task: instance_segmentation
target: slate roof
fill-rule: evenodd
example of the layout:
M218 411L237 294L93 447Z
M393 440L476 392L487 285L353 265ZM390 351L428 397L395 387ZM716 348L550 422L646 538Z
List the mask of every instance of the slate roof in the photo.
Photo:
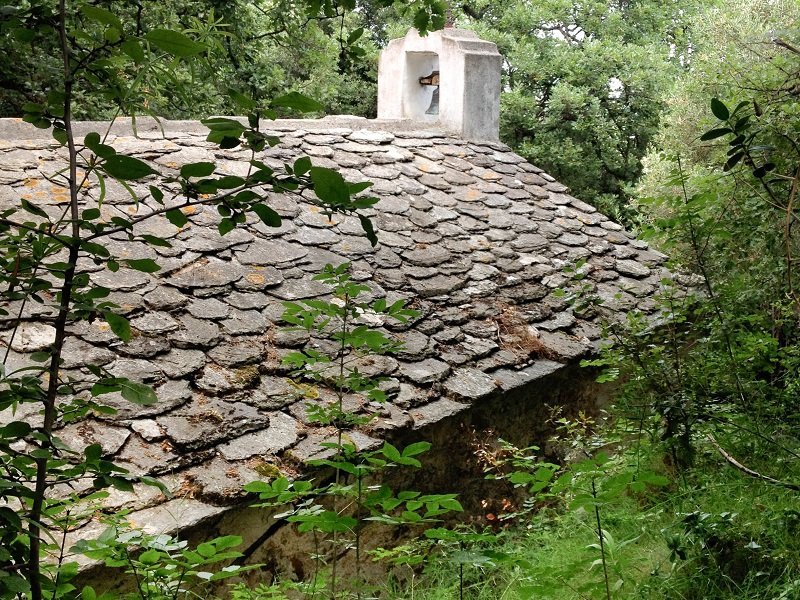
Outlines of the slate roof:
M316 207L276 195L269 204L285 219L281 228L269 229L255 220L221 238L215 230L219 217L214 209L194 209L185 228L177 229L161 216L146 222L141 231L168 238L172 248L151 248L117 237L106 244L112 253L124 258L155 258L163 270L151 275L123 268L117 274L83 265L130 319L136 335L129 345L121 343L101 320L71 326L63 363L66 373L85 380L84 362L104 365L114 374L153 384L161 401L153 407L136 407L113 395L103 398L119 411L113 416L97 416L63 427L58 435L77 448L98 440L109 456L134 472L161 476L177 496L159 508L166 499L154 488L111 494L110 506L137 508L134 520L155 530L166 523L167 515L184 514L184 524L215 513L240 498L240 485L258 477L258 465L267 460L290 466L313 456L332 431L308 423L304 400L286 378L281 356L306 344L306 336L281 330L282 301L324 295L328 288L310 278L327 263L351 262L354 277L370 285L374 296L407 300L422 316L407 327L385 324L406 346L399 355L364 361L365 371L387 376L391 401L381 407L350 398L353 407L376 417L350 437L366 447L391 430L418 428L466 409L472 403L540 378L594 349L599 339L599 309L577 315L561 290L588 285L603 302L601 311L655 310L651 296L659 284L664 258L589 205L569 195L568 189L500 143L467 142L434 129L411 130L412 125L354 119L277 122L270 126L283 142L258 158L272 167L306 154L318 165L339 168L348 181L374 181L370 193L382 198L372 213L381 244L372 249L356 218L335 216L331 222ZM66 152L42 133L14 120L0 122L0 210L27 198L55 215L68 199L64 190L44 179L62 168ZM241 150L224 150L204 141L206 129L194 122L164 122L164 132L141 120L137 139L123 123L107 141L120 151L151 161L166 174L188 161L217 160L221 172L242 175L249 157ZM48 343L50 330L42 321L49 308L29 302L24 323L10 353L9 368L26 364L26 354ZM150 209L146 203L137 207L123 188L109 183L103 216L142 214ZM580 261L583 279L575 282L566 268ZM98 128L90 124L80 124L79 132Z

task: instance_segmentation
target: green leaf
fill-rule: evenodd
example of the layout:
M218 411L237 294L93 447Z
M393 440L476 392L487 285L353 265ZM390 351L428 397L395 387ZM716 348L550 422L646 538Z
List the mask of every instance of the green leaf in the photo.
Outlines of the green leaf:
M632 481L629 485L631 491L635 493L643 493L646 489L646 484L642 481Z
M383 447L382 447L381 451L386 458L391 461L401 463L402 461L402 456L397 448L387 442L385 442Z
M418 31L423 32L427 31L429 23L429 16L427 12L423 9L418 9L414 15L413 24Z
M744 152L740 152L730 157L722 169L726 172L733 168L744 156Z
M370 181L364 181L362 182L348 184L349 186L350 194L353 195L357 194L360 192L365 190L374 185L374 183Z
M119 18L112 12L103 8L87 4L84 4L80 9L83 14L89 19L116 29L119 33L123 33L123 27Z
M729 128L718 128L705 132L700 138L701 141L707 141L715 139L726 135L734 132Z
M749 128L749 124L750 116L745 116L738 120L735 125L734 129L737 133L743 131L748 128Z
M272 101L272 107L281 107L293 109L302 112L320 112L324 110L324 106L318 102L297 92L293 91Z
M364 209L372 207L380 201L380 199L376 197L363 197L354 200L351 204L351 207L355 209Z
M227 536L223 536L216 538L212 541L218 552L220 551L239 546L243 542L242 537L238 536L229 535Z
M348 45L355 43L359 39L361 38L364 32L364 27L359 27L350 33L347 40Z
M406 457L415 456L429 451L432 445L430 442L423 441L419 442L413 443L404 448L402 455Z
M48 129L52 124L50 119L44 118L40 116L32 115L26 115L23 117L23 121L28 122L32 124L37 128L42 129Z
M93 385L90 391L92 397L98 396L111 393L118 392L120 388L113 379L105 379L98 382Z
M44 112L44 108L42 105L35 103L29 103L22 104L22 110L27 114L41 114Z
M220 189L234 189L243 185L246 183L245 179L241 177L237 176L223 176L216 180L216 186Z
M68 138L66 130L61 128L55 127L52 132L53 138L57 141L63 146L67 144Z
M363 215L359 214L359 219L363 230L364 230L367 237L373 247L377 245L378 241L377 235L375 231L372 223L370 219Z
M145 53L139 41L134 38L128 38L121 44L120 48L122 52L131 58L137 65L142 63L145 59Z
M265 225L272 227L280 227L282 222L281 217L271 208L263 204L253 204L251 208Z
M20 438L29 434L32 430L31 426L27 423L23 421L14 421L0 428L0 437L5 438Z
M92 587L87 586L82 589L81 594L81 600L96 600L97 598L96 593Z
M112 331L121 339L125 342L129 342L131 338L131 330L129 321L125 317L109 311L104 314L105 319Z
M238 137L219 132L211 132L206 139L209 141L214 142L219 144L220 149L232 149L242 144L242 141Z
M211 162L198 162L196 163L191 163L183 165L180 170L180 173L183 178L188 179L192 177L206 177L212 175L216 169L216 165Z
M252 190L248 189L249 190L244 190L236 194L234 198L237 202L244 203L261 198L261 196Z
M80 248L84 251L91 255L101 257L109 257L110 253L107 247L102 244L97 243L84 240L80 242Z
M293 171L296 176L301 176L308 172L312 168L312 163L310 157L304 156L297 159L294 164Z
M725 121L730 118L730 111L723 102L716 98L711 99L711 110L714 115L721 121Z
M119 382L121 394L125 399L134 404L142 406L148 406L154 404L159 400L151 387L141 383L131 381L127 379L120 379Z
M158 188L152 185L148 187L150 193L154 200L160 204L163 204L163 200L164 196L163 192Z
M237 132L237 136L246 130L246 127L238 121L234 119L223 117L213 117L201 120L201 122L212 131Z
M125 155L115 155L107 158L103 165L104 170L112 177L123 180L135 180L157 173L148 164L138 159Z
M175 226L179 228L185 226L188 222L188 217L179 209L175 208L170 210L165 213L165 217Z
M51 89L48 93L47 98L47 102L50 112L59 117L63 117L64 104L66 99L64 92L56 89Z
M36 206L24 198L19 202L24 210L34 215L42 217L49 220L48 214L42 209Z
M234 103L245 110L250 111L256 109L256 103L253 99L239 91L229 87L228 92L229 97L234 101Z
M218 226L219 235L224 236L235 228L235 222L231 218L223 217Z
M85 136L84 141L84 145L90 149L95 146L101 143L101 138L98 132L91 132Z
M110 293L110 289L100 286L96 286L87 291L86 296L92 299L96 299L108 297Z
M318 198L327 203L335 205L341 205L345 204L349 201L350 195L349 187L340 173L329 168L317 167L310 168L310 176L314 186L314 191Z
M100 158L108 159L116 155L116 150L112 147L101 143L101 136L96 132L91 132L84 137L84 145Z
M144 564L148 564L152 565L158 562L160 557L160 551L153 549L151 549L144 552L139 556L138 561Z
M23 595L30 591L30 585L27 580L21 576L11 574L13 575L4 575L0 581L0 583L7 591L12 593L12 597L19 595Z
M194 41L183 33L177 31L166 29L156 29L146 34L145 38L152 44L161 50L178 57L190 57L201 53L207 50L205 46Z
M269 483L261 481L255 481L244 485L242 489L249 493L257 493L268 492L272 491L272 487Z
M113 476L106 478L111 485L111 486L122 491L129 492L133 492L134 490L133 485L130 480L122 477L117 477Z
M143 241L152 246L162 247L167 248L171 248L172 246L169 242L159 237L148 234L143 234L139 236Z
M81 218L84 220L89 221L98 219L101 215L100 209L95 208L91 208L83 211Z
M160 270L162 268L152 259L128 259L124 261L130 268L147 273L154 273Z
M102 455L102 448L100 444L96 443L88 446L84 449L84 455L87 461L93 462L99 460Z

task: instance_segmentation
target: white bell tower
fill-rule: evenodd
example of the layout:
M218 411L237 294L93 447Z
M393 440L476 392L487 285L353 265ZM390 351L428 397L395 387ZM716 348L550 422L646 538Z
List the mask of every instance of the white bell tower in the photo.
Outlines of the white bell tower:
M381 53L378 78L378 119L406 119L428 123L434 123L467 139L496 141L499 137L500 76L502 58L495 44L481 39L471 30L447 29L430 33L423 38L412 28L404 38L392 40ZM438 114L432 101L438 90Z

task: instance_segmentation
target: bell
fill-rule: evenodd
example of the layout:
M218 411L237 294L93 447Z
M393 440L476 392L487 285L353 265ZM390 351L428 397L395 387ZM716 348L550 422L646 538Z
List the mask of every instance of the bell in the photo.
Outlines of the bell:
M424 114L431 115L439 115L439 86L436 86L433 93L430 105Z

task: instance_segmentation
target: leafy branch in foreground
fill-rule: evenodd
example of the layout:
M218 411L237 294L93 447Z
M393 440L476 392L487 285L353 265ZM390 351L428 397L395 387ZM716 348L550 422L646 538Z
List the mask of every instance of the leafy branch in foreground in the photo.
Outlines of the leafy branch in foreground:
M342 592L339 564L342 557L352 552L355 568L355 580L347 587L359 597L366 586L362 574L365 551L362 540L362 529L371 522L395 527L425 526L438 522L443 515L463 509L454 494L428 494L407 490L395 492L383 480L391 469L403 467L421 469L422 464L417 457L431 449L429 442L415 442L401 449L387 442L378 448L357 447L350 432L372 420L369 414L345 408L345 396L352 394L363 395L368 402L385 403L386 393L381 387L383 377L366 375L358 369L362 358L397 351L402 347L384 332L368 325L374 317L404 322L417 317L417 312L406 307L403 299L390 304L384 297L362 302L361 296L372 293L370 287L352 279L348 263L337 266L328 265L315 279L331 285L333 298L285 302L284 322L317 338L333 342L334 352L324 353L309 347L284 356L284 363L293 369L293 377L334 389L336 396L333 402L308 402L307 412L312 422L335 427L336 433L320 444L319 452L308 463L325 473L332 473L329 483L317 483L280 477L270 482L257 481L245 486L245 490L259 494L259 507L290 506L277 517L297 524L299 533L312 533L317 547L315 568L319 570L324 556L330 556L329 593L332 598ZM315 572L311 587L318 576Z
M258 159L258 154L279 141L261 131L261 118L275 116L273 109L318 110L319 106L298 93L289 93L270 102L252 100L240 92L228 91L232 99L247 115L246 119L214 118L203 121L209 129L208 140L223 150L241 147L250 153L246 175L228 175L211 162L194 162L171 170L117 150L109 140L114 120L104 132L90 132L79 141L74 130L73 114L78 86L88 86L100 97L115 104L118 114L141 108L149 85L185 86L177 72L191 62L204 60L208 46L181 31L162 28L144 30L140 22L124 23L112 10L89 2L34 2L21 7L4 7L0 14L3 33L29 42L56 45L61 62L59 81L43 102L26 104L23 120L40 129L48 129L65 150L66 167L44 176L65 195L66 203L25 200L0 212L0 246L3 250L0 274L3 325L11 328L0 377L0 409L13 418L0 429L0 497L5 504L0 511L3 547L0 553L0 593L4 595L29 595L32 600L70 595L72 590L59 585L63 545L49 533L74 507L53 491L88 479L90 490L111 486L130 490L135 477L104 459L99 446L71 450L58 436L58 427L89 414L109 412L98 400L115 391L131 402L148 406L157 400L152 388L113 374L102 366L87 364L83 373L64 373L61 362L70 326L103 318L124 343L134 335L127 320L108 299L110 290L96 283L92 273L105 269L115 273L122 268L156 274L161 268L152 258L115 258L104 242L111 236L159 247L171 246L165 238L139 232L139 225L161 214L177 228L189 225L188 211L199 204L217 209L220 235L258 219L268 227L280 226L280 217L269 205L269 193L305 195L328 212L353 213L378 201L361 195L369 183L348 183L335 171L314 166L305 156L277 172ZM19 334L19 327L34 304L47 314L49 338L23 367L12 367L8 359ZM127 191L136 209L134 217L105 199L111 183ZM368 219L358 215L369 238L376 244L375 232Z

